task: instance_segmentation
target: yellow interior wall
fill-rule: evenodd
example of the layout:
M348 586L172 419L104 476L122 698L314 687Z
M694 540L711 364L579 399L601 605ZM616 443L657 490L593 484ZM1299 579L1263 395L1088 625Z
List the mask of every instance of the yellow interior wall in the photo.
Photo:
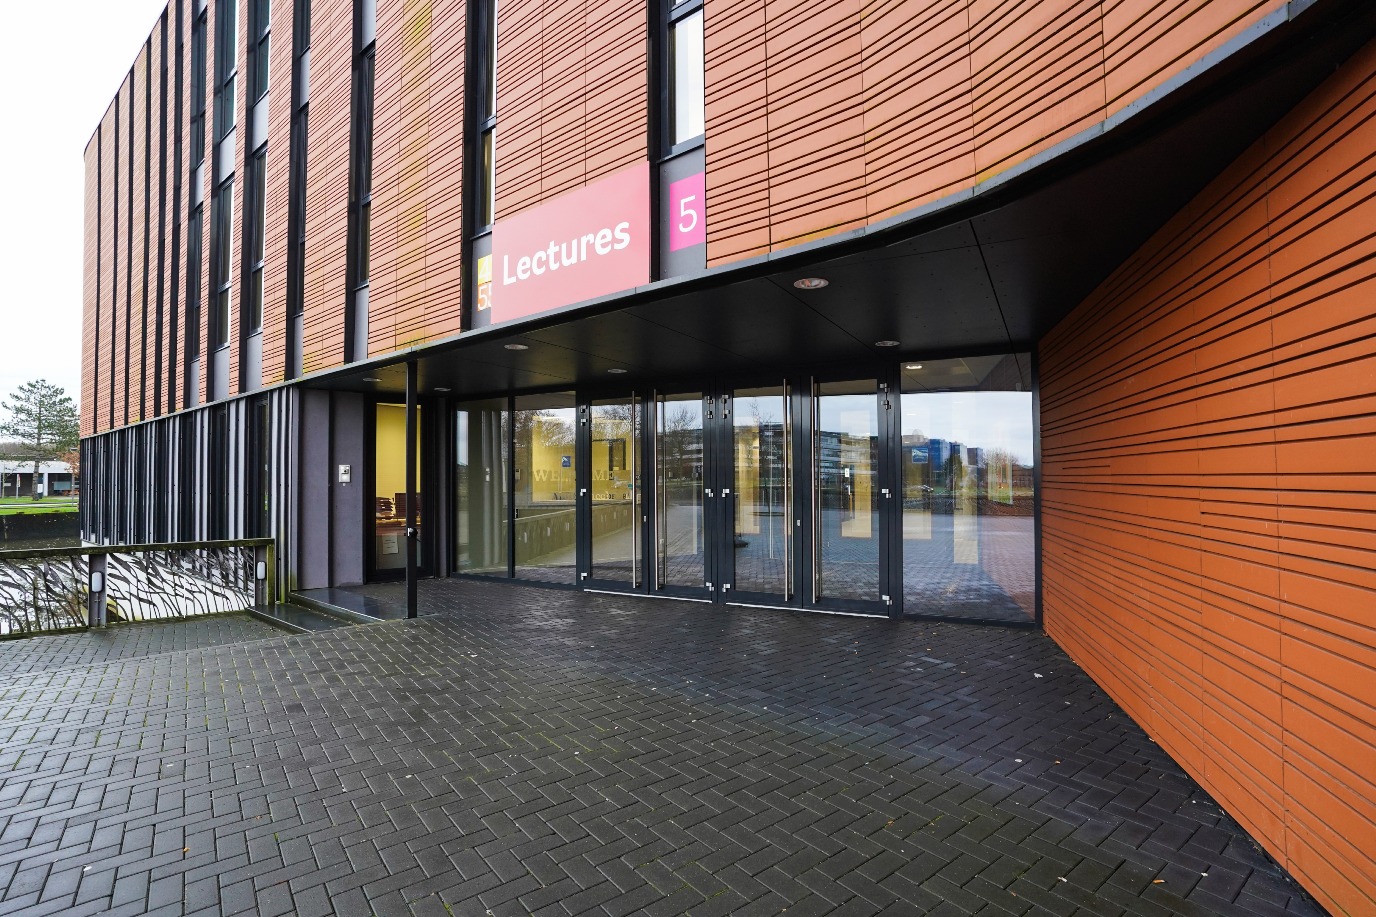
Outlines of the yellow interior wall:
M392 498L406 490L405 469L405 407L401 405L379 404L376 412L375 491L378 496ZM420 489L420 430L418 422L416 436L416 468L418 493ZM421 409L417 407L418 421Z

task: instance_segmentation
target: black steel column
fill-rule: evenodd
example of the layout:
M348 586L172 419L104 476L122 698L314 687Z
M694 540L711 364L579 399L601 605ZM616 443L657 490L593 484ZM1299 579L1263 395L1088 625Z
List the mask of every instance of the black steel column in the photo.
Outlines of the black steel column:
M416 474L417 452L416 442L417 426L417 369L415 360L407 361L405 438L406 488L406 601L408 618L417 618L418 541L417 536L417 478Z

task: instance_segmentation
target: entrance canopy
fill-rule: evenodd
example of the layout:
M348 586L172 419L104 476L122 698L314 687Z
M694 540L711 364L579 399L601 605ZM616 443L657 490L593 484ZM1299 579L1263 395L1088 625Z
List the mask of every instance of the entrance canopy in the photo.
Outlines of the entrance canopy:
M1351 52L1369 30L1333 18L1302 30L1295 24L1274 29L1189 82L1163 87L1155 102L1124 113L1020 167L932 207L808 245L524 319L487 327L312 377L307 386L400 396L405 392L406 360L417 360L420 395L449 392L464 397L515 391L592 385L620 374L619 382L742 371L762 366L811 367L884 359L1027 350L1188 200ZM828 281L823 289L799 290L794 282L809 276ZM898 341L898 348L877 347L879 341Z

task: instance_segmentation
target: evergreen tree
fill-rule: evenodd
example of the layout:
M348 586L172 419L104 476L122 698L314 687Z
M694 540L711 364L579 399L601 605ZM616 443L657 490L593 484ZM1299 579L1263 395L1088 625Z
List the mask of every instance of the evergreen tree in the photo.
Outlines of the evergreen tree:
M34 500L38 499L39 463L58 460L62 455L76 448L79 441L79 428L77 411L70 397L60 388L41 379L23 385L9 397L7 408L8 416L0 425L0 435L14 441L18 452L15 458L34 463Z

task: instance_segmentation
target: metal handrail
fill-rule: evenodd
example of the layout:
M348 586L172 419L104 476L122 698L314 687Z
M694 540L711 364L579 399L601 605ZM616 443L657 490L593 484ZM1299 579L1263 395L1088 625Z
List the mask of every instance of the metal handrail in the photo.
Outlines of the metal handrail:
M48 548L25 550L21 549L0 551L0 561L9 559L62 557L141 552L190 550L206 548L241 547L271 547L275 542L274 538L234 539L182 542L153 543L126 545L94 545L66 548Z

